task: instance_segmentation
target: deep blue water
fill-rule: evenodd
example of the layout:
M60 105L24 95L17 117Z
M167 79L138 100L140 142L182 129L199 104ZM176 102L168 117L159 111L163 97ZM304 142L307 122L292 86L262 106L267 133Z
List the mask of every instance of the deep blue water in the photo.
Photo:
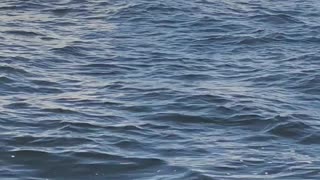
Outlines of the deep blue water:
M164 0L57 0L1 0L0 8L0 179L21 179L36 180L40 179L77 180L123 179L154 180L257 180L262 179L283 180L320 179L320 1L315 0Z

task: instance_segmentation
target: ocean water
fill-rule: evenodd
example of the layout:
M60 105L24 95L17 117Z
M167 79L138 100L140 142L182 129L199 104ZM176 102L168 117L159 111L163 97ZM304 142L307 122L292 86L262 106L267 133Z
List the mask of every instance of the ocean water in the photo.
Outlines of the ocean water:
M320 1L316 0L188 0L55 0L1 0L0 5L0 179L53 180L132 180L257 180L261 179L282 180L320 179Z

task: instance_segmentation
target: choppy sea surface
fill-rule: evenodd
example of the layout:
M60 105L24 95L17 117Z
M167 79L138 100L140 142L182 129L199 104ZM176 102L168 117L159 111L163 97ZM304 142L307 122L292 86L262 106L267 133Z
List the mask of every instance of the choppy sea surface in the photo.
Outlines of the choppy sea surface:
M0 179L15 179L38 180L42 179L75 180L126 179L149 180L257 180L261 179L282 180L320 179L320 0L188 0L55 0L1 0L0 5Z

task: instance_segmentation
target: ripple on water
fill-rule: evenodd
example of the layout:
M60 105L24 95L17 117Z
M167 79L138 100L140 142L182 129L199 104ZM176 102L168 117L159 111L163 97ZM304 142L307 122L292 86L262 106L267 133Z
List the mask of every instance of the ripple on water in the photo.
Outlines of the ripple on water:
M206 179L318 179L320 171L319 146L319 109L320 105L319 52L319 2L313 0L297 1L251 1L241 0L217 1L209 0L173 1L163 0L154 2L145 0L117 1L58 0L54 2L42 1L13 1L3 0L0 6L1 25L0 40L0 179Z

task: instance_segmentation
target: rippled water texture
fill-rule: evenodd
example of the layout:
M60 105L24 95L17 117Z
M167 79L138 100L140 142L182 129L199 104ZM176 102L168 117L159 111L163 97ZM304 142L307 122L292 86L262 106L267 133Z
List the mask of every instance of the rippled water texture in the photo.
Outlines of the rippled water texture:
M55 1L41 0L1 0L0 8L0 179L59 179L86 180L115 179L174 180L222 179L239 180L274 179L283 180L320 179L320 18L320 0L223 0L157 0L59 0Z

